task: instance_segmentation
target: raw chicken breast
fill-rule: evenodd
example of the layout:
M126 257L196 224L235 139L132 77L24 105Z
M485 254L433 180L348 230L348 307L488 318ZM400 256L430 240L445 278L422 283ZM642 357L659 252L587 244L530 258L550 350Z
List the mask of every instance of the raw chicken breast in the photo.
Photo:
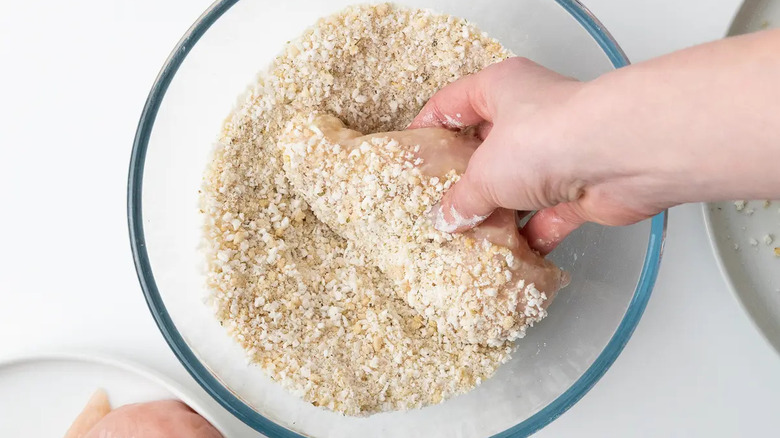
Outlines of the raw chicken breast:
M74 421L66 433L64 438L82 438L104 417L112 410L106 393L103 389L98 389L93 394L81 412Z
M283 152L285 172L294 190L304 197L317 217L368 255L377 267L397 283L399 293L415 309L430 321L435 322L438 331L454 334L467 342L495 345L524 336L526 328L545 317L547 307L558 289L568 282L566 274L532 250L518 232L515 211L499 210L474 230L461 234L442 233L433 228L429 217L431 208L465 169L471 156L481 142L473 136L437 128L428 128L366 135L346 128L338 118L328 115L317 115L290 123L278 143Z
M183 403L175 400L164 400L151 402L126 405L114 410L104 417L86 434L84 438L198 438L222 438L221 434L206 420Z

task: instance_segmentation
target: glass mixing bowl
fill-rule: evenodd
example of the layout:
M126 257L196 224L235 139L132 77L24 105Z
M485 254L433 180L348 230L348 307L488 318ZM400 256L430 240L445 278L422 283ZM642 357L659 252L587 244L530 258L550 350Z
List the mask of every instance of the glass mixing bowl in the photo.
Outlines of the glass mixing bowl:
M525 436L549 423L578 401L612 364L633 332L646 305L657 274L664 240L666 213L632 226L615 228L587 225L570 237L551 257L572 274L572 283L558 294L547 318L520 341L512 360L475 390L435 406L407 412L385 413L365 418L346 417L306 404L271 381L259 368L248 364L243 351L225 332L204 302L207 292L204 285L203 255L199 250L202 220L198 211L198 188L223 119L229 114L238 96L287 42L321 17L347 6L351 1L278 1L226 0L216 2L187 32L167 60L149 96L138 127L130 167L128 201L131 244L141 285L160 330L188 372L222 405L247 424L270 437L385 437ZM571 0L498 0L483 2L444 0L401 2L467 18L519 55L526 56L557 71L586 80L629 62L602 25L578 2Z

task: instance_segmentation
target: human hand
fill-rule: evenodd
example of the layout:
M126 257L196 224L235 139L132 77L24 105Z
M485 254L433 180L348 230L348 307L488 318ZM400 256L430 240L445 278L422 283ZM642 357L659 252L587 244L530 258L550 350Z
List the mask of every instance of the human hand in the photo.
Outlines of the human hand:
M135 437L154 438L222 438L221 434L206 420L183 403L177 400L160 400L150 402L125 405L113 410L100 420L85 434L83 438L102 438L106 437L121 438L131 438Z
M634 223L659 212L668 206L642 196L641 177L635 166L615 167L620 158L604 159L611 151L600 148L588 149L571 137L578 118L569 112L570 103L583 89L583 83L561 75L523 58L511 58L451 84L433 96L408 128L440 126L452 129L476 125L479 137L484 140L472 157L460 181L447 192L440 203L442 223L436 225L443 231L463 231L479 223L499 207L523 211L539 210L521 231L532 247L543 254L549 253L570 233L587 221L610 225L624 225Z
M780 156L780 81L775 80L780 74L780 28L711 42L610 72L590 82L580 82L560 75L523 58L511 58L451 84L434 95L409 127L442 126L452 129L475 125L483 142L474 153L461 180L447 192L441 202L439 227L443 231L462 231L477 224L498 207L524 211L539 210L521 230L531 246L546 255L583 222L594 222L607 225L626 225L639 221L680 203L737 199L779 199L780 177L774 157Z

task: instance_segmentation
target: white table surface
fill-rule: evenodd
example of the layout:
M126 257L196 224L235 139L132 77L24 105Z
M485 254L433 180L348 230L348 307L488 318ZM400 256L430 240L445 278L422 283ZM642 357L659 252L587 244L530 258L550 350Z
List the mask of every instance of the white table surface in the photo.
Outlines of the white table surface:
M0 0L0 267L0 357L54 350L96 351L127 357L156 369L198 389L171 352L151 319L135 275L127 235L125 200L126 173L133 136L142 105L160 66L179 37L208 5L210 0L26 1ZM699 206L689 205L672 210L663 267L653 296L631 341L604 378L574 408L536 435L541 437L668 436L704 437L776 435L780 402L780 358L767 344L728 291L717 270L705 232ZM617 38L633 62L721 36L738 6L739 0L591 0L590 6ZM235 420L230 436L249 437L257 435Z

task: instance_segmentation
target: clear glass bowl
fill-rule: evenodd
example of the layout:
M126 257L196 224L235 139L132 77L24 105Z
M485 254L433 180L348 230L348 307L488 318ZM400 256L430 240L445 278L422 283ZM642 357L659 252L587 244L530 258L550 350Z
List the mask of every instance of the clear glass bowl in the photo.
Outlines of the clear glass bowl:
M194 378L221 404L240 419L269 437L326 436L330 437L367 436L497 436L527 436L562 414L590 389L617 357L637 324L649 298L661 259L666 213L634 226L615 228L587 225L568 239L551 257L572 274L572 283L558 295L547 318L519 342L514 358L474 391L432 407L401 413L386 413L364 418L349 418L314 407L287 393L246 360L242 350L226 333L205 304L203 256L199 250L202 220L198 211L198 189L219 129L241 92L284 46L320 17L335 12L351 1L217 1L188 31L167 60L149 96L139 124L131 160L128 194L128 212L132 249L141 285L158 326L176 355ZM514 51L567 75L587 80L629 62L600 23L578 2L571 0L499 0L484 2L441 0L402 2L467 18Z

